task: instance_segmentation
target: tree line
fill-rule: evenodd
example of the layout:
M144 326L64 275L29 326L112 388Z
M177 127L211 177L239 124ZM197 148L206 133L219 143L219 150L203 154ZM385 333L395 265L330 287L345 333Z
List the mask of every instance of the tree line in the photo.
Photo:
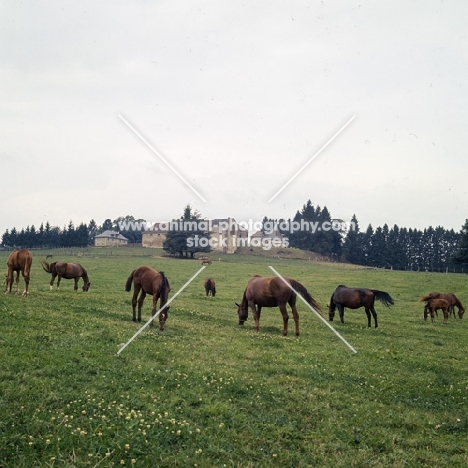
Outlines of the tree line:
M15 226L11 230L7 229L2 237L1 245L6 248L45 248L78 247L86 247L94 244L95 236L107 230L112 230L120 233L129 240L130 243L141 243L142 237L142 231L123 231L119 229L119 224L123 221L143 221L137 220L132 216L125 216L113 220L107 219L99 226L94 219L87 223L80 223L76 228L72 220L62 228L55 226L51 226L49 222L43 223L37 228L33 225L17 230Z
M370 267L419 271L468 271L468 219L459 233L439 226L435 228L430 226L423 230L394 226L390 228L387 224L374 229L370 224L365 231L361 231L355 214L349 224L332 217L327 207L314 206L309 199L292 219L279 220L263 217L263 226L271 227L273 223L278 227L276 232L288 238L289 246L318 253L337 261L343 261ZM142 231L134 230L124 231L120 229L123 221L145 221L128 215L114 220L106 219L100 226L92 219L88 224L80 223L76 228L72 221L62 228L45 223L37 228L33 225L19 231L14 227L10 230L6 230L2 237L2 246L9 248L38 248L83 247L93 245L95 236L109 229L119 232L127 238L130 243L140 244L142 240ZM193 256L195 252L209 252L209 248L188 249L181 247L180 232L168 237L165 248L169 253ZM187 205L180 219L201 219L200 213L191 211L191 207ZM293 223L310 222L316 229L284 229ZM265 228L261 231L267 232Z

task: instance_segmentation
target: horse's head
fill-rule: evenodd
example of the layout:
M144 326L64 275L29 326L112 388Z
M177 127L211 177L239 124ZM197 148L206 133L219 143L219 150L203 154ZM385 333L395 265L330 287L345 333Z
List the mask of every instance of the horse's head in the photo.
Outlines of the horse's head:
M82 288L84 292L87 292L89 289L91 285L91 283L89 282L85 282Z
M329 321L333 321L335 314L335 307L330 305L329 307L328 305L329 311Z
M242 326L247 319L248 317L248 308L247 304L243 305L236 303L236 304L238 307L238 312L239 320L238 324Z
M465 312L465 309L459 309L458 311L458 315L460 319L462 319Z
M162 331L164 330L164 326L166 321L168 317L168 311L170 307L171 306L168 306L164 308L159 315L159 330Z

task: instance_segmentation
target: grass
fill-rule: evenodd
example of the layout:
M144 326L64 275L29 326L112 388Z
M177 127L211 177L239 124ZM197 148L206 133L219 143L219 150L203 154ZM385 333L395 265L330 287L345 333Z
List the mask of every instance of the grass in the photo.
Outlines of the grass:
M161 257L161 252L135 248L106 250L91 248L81 252L54 251L54 260L79 261L87 268L92 284L89 293L73 292L73 282L63 280L59 291L49 291L49 277L38 264L42 254L34 252L30 298L1 294L0 401L3 410L0 425L0 467L66 466L253 467L421 467L465 467L468 461L467 360L467 320L451 319L448 324L425 322L419 296L434 290L451 291L466 303L467 275L384 271L300 260L246 255L219 255L172 303L165 332L144 330L119 356L117 352L142 325L131 322L131 294L124 292L125 280L133 269L145 263L167 274L174 295L201 266L199 262ZM295 338L292 317L289 336L281 337L282 321L278 309L264 309L258 334L253 329L252 317L239 328L234 302L240 300L248 278L255 274L271 276L269 265L304 284L324 308L338 283L387 290L396 301L390 310L378 303L379 329L368 328L364 310L346 311L344 325L335 320L332 325L358 352L354 354L300 302L301 337ZM202 281L209 275L216 279L217 297L205 298ZM142 317L150 317L150 301L147 297Z

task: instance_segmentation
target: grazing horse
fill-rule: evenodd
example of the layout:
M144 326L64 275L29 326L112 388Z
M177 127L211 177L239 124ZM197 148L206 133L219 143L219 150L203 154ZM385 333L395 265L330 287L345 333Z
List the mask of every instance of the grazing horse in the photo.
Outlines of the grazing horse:
M50 290L52 290L55 279L57 276L57 288L58 290L62 278L67 279L74 279L74 290L77 291L79 279L82 278L84 283L82 288L85 292L89 290L91 284L88 277L87 271L78 263L54 262L50 264L43 260L41 260L41 264L45 272L52 274L50 285Z
M259 324L261 311L262 307L279 307L283 318L283 336L286 336L288 332L288 323L289 317L285 304L289 304L292 310L296 331L296 336L299 336L299 317L296 306L297 292L307 301L307 303L320 312L321 308L314 298L310 294L304 286L297 281L289 278L271 277L265 278L257 275L250 279L244 292L241 304L236 303L238 309L239 325L243 325L248 317L248 312L249 308L252 310L255 323L255 330L259 332ZM282 280L284 279L293 289L292 289Z
M451 293L432 292L427 295L423 296L420 300L422 302L428 301L432 299L445 299L449 304L449 318L452 313L455 318L455 305L458 309L458 315L461 320L463 316L465 311L465 310L461 302L455 294Z
M152 317L156 314L158 301L160 298L160 306L161 312L159 315L159 330L164 330L164 325L167 319L168 315L169 306L166 307L170 290L169 282L163 272L158 272L147 266L142 266L132 272L128 278L126 284L125 289L128 293L131 289L132 281L134 285L134 291L132 301L133 317L133 321L136 322L136 306L138 301L138 322L141 322L141 311L144 300L147 294L151 294L153 298ZM137 302L137 296L141 290L140 296ZM153 327L153 321L151 321L150 326Z
M214 297L216 293L215 281L211 278L207 278L204 283L204 287L206 292L206 296L208 296L211 294L212 297Z
M427 320L427 315L430 314L432 323L434 320L434 314L437 315L437 310L442 310L444 315L444 324L448 324L448 318L450 315L450 302L442 298L433 298L428 300L425 306L424 311L424 320Z
M203 258L205 259L202 259L202 263L201 263L202 265L206 264L211 265L212 263L213 262L209 259L207 258Z
M14 273L16 271L16 294L19 294L19 274L21 273L25 282L25 290L21 296L27 296L29 292L30 271L32 262L32 255L30 251L25 249L20 250L14 250L9 256L7 261L8 271L6 277L6 293L10 293L12 288Z
M375 299L378 299L383 304L388 307L394 304L394 302L390 295L386 292L375 290L359 288L349 288L340 284L331 296L329 308L329 320L332 322L335 314L335 309L338 308L341 323L344 323L344 311L345 307L352 309L356 309L364 307L368 320L368 327L371 327L371 313L374 319L375 327L376 329L378 327L377 316L374 306Z

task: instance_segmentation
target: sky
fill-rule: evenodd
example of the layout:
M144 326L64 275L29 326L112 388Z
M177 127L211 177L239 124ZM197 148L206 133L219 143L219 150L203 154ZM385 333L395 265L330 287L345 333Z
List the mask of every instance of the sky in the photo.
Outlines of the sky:
M128 214L152 222L179 218L188 203L205 218L235 217L238 221L290 218L310 199L315 206L327 207L333 217L349 221L355 213L361 230L384 225L423 229L432 225L459 231L468 216L467 198L468 149L468 31L466 27L468 4L465 0L326 1L266 0L243 2L203 0L155 1L3 2L0 7L0 130L0 231L45 223L60 227L94 220L99 224Z

